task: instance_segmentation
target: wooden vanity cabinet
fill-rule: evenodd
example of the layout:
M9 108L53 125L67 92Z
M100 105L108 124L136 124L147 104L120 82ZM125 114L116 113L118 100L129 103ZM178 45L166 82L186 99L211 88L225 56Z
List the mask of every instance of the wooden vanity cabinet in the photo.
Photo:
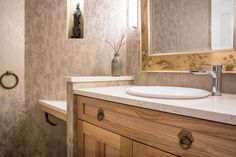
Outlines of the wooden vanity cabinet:
M159 157L167 157L184 156L193 157L236 157L236 126L213 122L205 120L161 112L112 102L81 96L77 96L77 120L78 131L77 133L78 157Z
M130 139L101 128L89 123L79 120L77 121L78 129L78 157L177 157L159 150L140 143L139 142L133 141Z
M178 157L173 155L172 155L163 151L161 151L157 149L151 147L134 141L133 144L133 157Z
M132 140L122 136L96 126L80 120L77 121L78 129L78 135L77 133L78 139L78 157L132 157Z

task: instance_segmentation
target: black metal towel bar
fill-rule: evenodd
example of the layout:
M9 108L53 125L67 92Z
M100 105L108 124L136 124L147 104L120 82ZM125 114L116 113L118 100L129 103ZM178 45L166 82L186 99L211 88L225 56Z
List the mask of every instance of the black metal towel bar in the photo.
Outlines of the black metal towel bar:
M46 122L53 126L57 126L57 123L55 123L51 121L50 122L49 115L46 111L45 113L45 116Z

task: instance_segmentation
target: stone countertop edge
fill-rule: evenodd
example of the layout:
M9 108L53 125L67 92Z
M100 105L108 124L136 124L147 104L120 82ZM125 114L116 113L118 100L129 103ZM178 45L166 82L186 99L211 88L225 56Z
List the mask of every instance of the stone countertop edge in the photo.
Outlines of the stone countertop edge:
M68 76L64 77L66 81L66 82L79 83L94 82L105 82L120 81L132 81L134 80L134 76L116 76L118 77L114 76Z
M67 114L67 105L66 101L49 100L39 100L39 104L49 108L56 111L63 113L63 114Z
M74 94L90 97L103 100L124 104L132 106L138 107L155 110L163 112L171 113L190 117L213 121L227 124L236 125L236 95L230 94L225 94L221 97L213 97L211 96L206 98L200 99L181 100L171 99L173 100L167 99L156 99L140 97L130 95L125 92L125 89L132 86L114 86L112 87L85 88L83 89L74 90Z

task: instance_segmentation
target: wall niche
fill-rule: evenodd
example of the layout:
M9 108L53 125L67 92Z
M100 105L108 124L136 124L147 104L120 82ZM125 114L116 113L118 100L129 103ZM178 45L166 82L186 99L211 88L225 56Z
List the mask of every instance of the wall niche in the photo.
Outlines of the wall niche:
M83 20L84 6L84 0L68 0L67 3L67 25L68 29L67 34L68 34L68 38L75 39L80 39L84 37L84 30L83 26L84 24Z

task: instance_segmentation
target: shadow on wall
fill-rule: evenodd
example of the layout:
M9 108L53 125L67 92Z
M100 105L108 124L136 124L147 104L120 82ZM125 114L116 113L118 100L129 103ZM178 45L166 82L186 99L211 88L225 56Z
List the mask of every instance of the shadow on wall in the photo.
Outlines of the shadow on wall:
M40 109L36 107L37 108L30 108L27 112L26 120L27 128L26 126L27 137L27 141L26 156L29 157L38 157L36 156L43 157L66 157L66 122L63 121L52 116L50 116L50 120L57 123L58 125L54 127L47 123L45 119L45 113L41 111L40 110ZM27 147L31 145L33 146L31 147ZM39 104L34 104L37 105Z
M14 100L14 98L5 96L5 94L4 94L0 96L0 121L1 125L0 132L0 156L3 157L23 157L25 152L25 116L24 109L20 109L25 105L23 104L19 104L19 100ZM2 93L3 89L1 87L0 89L0 93Z

